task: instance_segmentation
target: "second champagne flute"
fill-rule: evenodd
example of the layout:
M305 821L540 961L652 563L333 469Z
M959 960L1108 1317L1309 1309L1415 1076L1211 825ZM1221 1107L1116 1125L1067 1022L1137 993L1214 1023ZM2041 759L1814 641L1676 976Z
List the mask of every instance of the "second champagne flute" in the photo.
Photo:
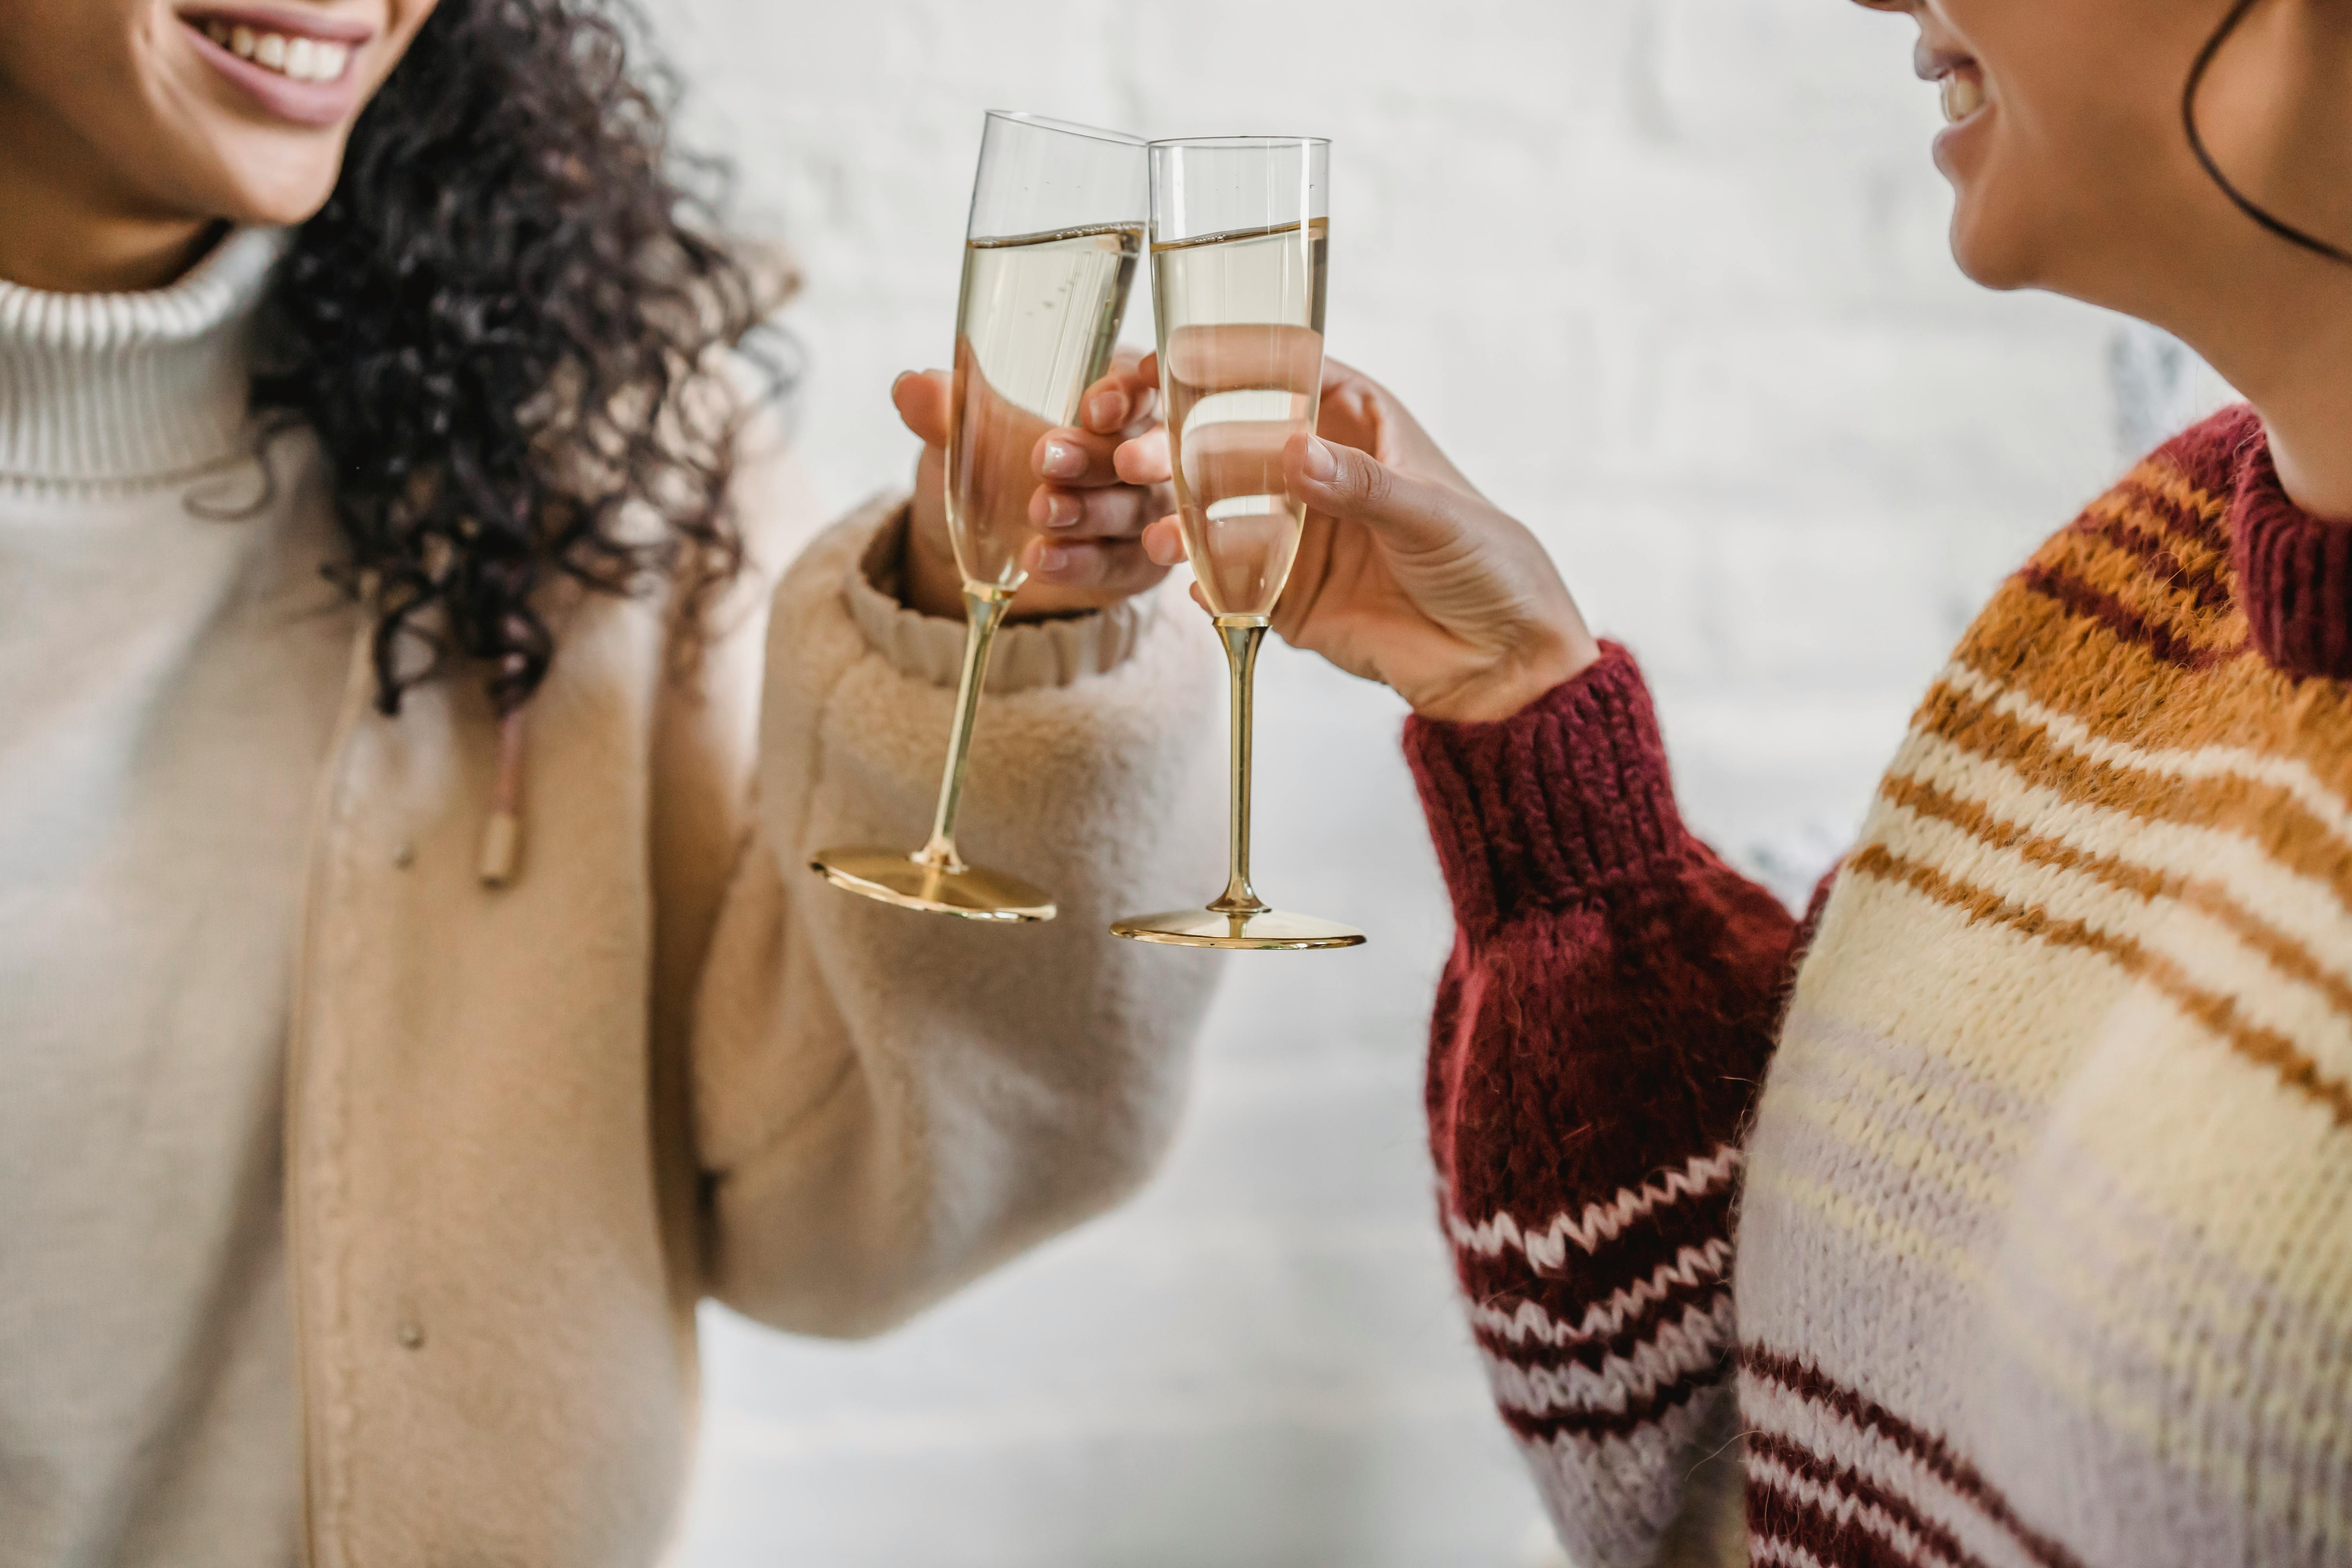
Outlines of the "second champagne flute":
M1229 883L1205 908L1130 918L1114 924L1113 934L1142 942L1219 949L1304 950L1357 946L1366 939L1351 926L1274 910L1255 893L1250 879L1254 670L1258 651L1288 577L1303 527L1305 506L1287 492L1283 450L1294 435L1315 430L1319 405L1328 237L1326 195L1328 142L1312 138L1225 137L1151 142L1151 259L1160 374L1177 500L1188 556L1228 658L1232 696Z
M1027 577L1020 560L1031 531L1027 510L1036 484L1031 453L1047 430L1075 423L1083 393L1108 369L1142 244L1149 197L1145 142L1118 133L1000 110L987 115L967 236L957 332L944 502L966 604L967 635L953 728L929 840L915 852L864 847L822 850L811 867L840 889L902 907L982 921L1034 921L1055 917L1053 895L1012 875L967 865L957 850L954 833L990 649L1012 597Z

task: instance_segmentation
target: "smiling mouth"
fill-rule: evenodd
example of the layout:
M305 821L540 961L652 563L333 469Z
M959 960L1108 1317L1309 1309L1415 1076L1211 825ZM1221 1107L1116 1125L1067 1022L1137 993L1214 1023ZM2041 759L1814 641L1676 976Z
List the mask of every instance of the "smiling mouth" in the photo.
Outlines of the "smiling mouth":
M221 50L259 71L296 83L322 86L341 81L349 72L357 46L365 42L372 29L332 21L296 17L272 8L250 10L226 9L181 15L181 21Z
M1990 100L1981 69L1972 62L1948 69L1937 79L1942 111L1948 124L1957 125L1971 118L1986 107Z

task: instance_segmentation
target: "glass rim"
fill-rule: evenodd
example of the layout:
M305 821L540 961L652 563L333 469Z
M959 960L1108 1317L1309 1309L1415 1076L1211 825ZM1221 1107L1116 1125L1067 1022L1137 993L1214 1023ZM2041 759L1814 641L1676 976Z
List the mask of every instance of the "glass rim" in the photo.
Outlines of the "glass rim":
M1195 136L1153 139L1146 144L1150 149L1174 148L1222 148L1328 147L1331 141L1328 137L1271 134L1244 134L1239 135Z
M984 111L984 119L1001 121L1081 137L1113 144L1138 147L1151 145L1143 138L1108 129L1051 118L1024 111L992 109Z

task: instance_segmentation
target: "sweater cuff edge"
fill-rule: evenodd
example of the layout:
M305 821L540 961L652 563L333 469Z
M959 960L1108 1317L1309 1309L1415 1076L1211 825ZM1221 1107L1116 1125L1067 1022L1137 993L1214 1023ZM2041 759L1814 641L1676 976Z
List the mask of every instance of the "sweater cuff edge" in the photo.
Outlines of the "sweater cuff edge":
M1404 746L1464 923L1507 920L1529 902L1549 908L1612 900L1654 886L1685 864L1695 845L1675 806L1661 732L1637 663L1622 644L1603 642L1601 659L1508 718L1482 723L1408 719Z
M845 606L871 647L902 673L934 685L953 689L960 681L965 640L963 621L925 615L902 602L903 558L909 502L902 500L884 510L880 502L870 503L880 518L846 572L841 589ZM1146 593L1105 609L1068 618L1010 623L999 632L992 651L985 691L992 695L1072 686L1088 678L1111 673L1133 657L1158 612L1158 595Z

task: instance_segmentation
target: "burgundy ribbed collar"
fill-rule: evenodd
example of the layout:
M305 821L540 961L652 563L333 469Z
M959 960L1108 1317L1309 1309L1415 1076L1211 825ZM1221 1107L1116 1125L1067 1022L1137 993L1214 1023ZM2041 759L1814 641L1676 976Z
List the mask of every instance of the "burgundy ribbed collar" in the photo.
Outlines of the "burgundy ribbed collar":
M2187 437L2191 468L2206 468L2231 498L2228 524L2240 601L2248 616L2253 643L2273 666L2295 678L2352 679L2352 523L2329 522L2312 517L2286 496L2277 474L2266 432L2251 406L2227 411Z

